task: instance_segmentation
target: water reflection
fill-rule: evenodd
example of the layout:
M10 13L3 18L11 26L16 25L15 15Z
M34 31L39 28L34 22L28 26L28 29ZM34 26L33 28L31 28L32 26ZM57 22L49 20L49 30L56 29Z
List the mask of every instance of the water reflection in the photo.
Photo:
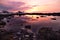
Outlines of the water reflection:
M31 19L27 21L31 23L38 22L43 22L46 21L44 22L49 21L51 20L50 17L44 16L45 17L41 17L40 15L25 15L25 17L29 17Z
M0 29L0 35L1 35L1 38L2 40L7 40L7 39L10 39L10 40L59 40L60 39L59 37L60 37L60 30L59 29L60 29L60 17L57 16L43 16L43 15L41 16L41 15L21 15L21 16L15 15L13 18L8 18L9 19L9 22L6 21L7 20L6 18L3 19L3 21L6 21L7 22L7 26L5 22L1 22L0 24L1 24L1 26L0 27L4 27L6 25L5 29L6 28L6 30L3 29ZM51 18L55 18L53 21ZM54 31L58 29L59 31ZM4 26L2 26L3 24ZM55 20L55 19L57 19ZM1 24L2 23L2 24Z
M60 21L60 17L54 16L48 16L44 15L42 18L41 15L24 15L24 17L27 17L31 19L24 19L27 20L28 24L29 22L31 26L32 24L32 30L38 31L37 30L41 27L52 27L54 31L55 30L56 30L60 28L60 24L59 26L60 22L59 19ZM51 18L55 18L57 20L52 20ZM37 19L37 17L38 17L38 18Z
M41 27L52 27L53 28L53 30L57 30L57 29L60 29L60 21L59 21L60 20L60 17L57 17L57 16L46 16L46 15L43 16L43 15L22 15L22 16L15 15L14 18L11 19L10 21L9 24L6 25L8 27L9 30L10 28L13 29L15 27L14 31L16 28L17 27L17 29L23 27L20 24L22 24L24 27L25 25L31 25L32 26L32 30L33 32L37 32L39 30L39 28L41 28ZM51 18L56 18L56 20L53 20ZM12 24L11 26L10 24ZM18 27L17 27L18 26Z

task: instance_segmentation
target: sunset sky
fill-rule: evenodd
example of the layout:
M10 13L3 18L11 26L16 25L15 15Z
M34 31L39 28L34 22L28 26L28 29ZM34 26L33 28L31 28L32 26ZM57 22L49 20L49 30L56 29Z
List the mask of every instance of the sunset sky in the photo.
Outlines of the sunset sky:
M33 13L39 12L37 13L44 12L60 12L60 0L0 0L0 11L5 10L16 12L17 11L22 11L30 13L35 12Z

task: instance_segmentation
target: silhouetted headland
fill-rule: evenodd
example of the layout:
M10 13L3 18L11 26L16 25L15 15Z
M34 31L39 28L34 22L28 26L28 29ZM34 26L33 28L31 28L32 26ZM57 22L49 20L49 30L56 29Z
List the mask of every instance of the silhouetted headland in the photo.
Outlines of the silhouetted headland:
M0 11L0 16L7 16L18 15L46 15L50 16L51 15L56 16L60 16L60 12L52 13L26 13L19 11L15 13L6 11L2 11L1 13Z

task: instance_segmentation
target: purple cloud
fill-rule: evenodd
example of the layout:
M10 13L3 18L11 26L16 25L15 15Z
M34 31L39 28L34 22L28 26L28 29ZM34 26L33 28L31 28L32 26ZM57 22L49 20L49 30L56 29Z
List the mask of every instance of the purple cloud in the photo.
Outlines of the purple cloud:
M1 3L0 6L0 10L20 10L20 7L26 4L23 2L8 2L8 4ZM21 8L21 10L22 10L22 9Z
M24 5L26 4L23 2L7 2L12 6L18 7Z
M25 5L27 3L21 2L7 2L6 4L2 3L1 5L0 3L0 10L4 10L13 11L19 11L19 10L23 11L33 8L31 6Z
M14 9L10 6L7 6L7 5L0 4L0 10L9 10Z
M20 8L20 10L27 10L33 8L31 7L24 7Z

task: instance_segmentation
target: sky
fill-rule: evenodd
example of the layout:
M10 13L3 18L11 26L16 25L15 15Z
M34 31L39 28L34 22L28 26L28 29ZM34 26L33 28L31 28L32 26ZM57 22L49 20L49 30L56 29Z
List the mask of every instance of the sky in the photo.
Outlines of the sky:
M41 13L45 12L43 13L52 12L60 12L60 0L0 0L0 11L5 10L14 12L19 11L23 11L29 13L38 13L43 12Z

